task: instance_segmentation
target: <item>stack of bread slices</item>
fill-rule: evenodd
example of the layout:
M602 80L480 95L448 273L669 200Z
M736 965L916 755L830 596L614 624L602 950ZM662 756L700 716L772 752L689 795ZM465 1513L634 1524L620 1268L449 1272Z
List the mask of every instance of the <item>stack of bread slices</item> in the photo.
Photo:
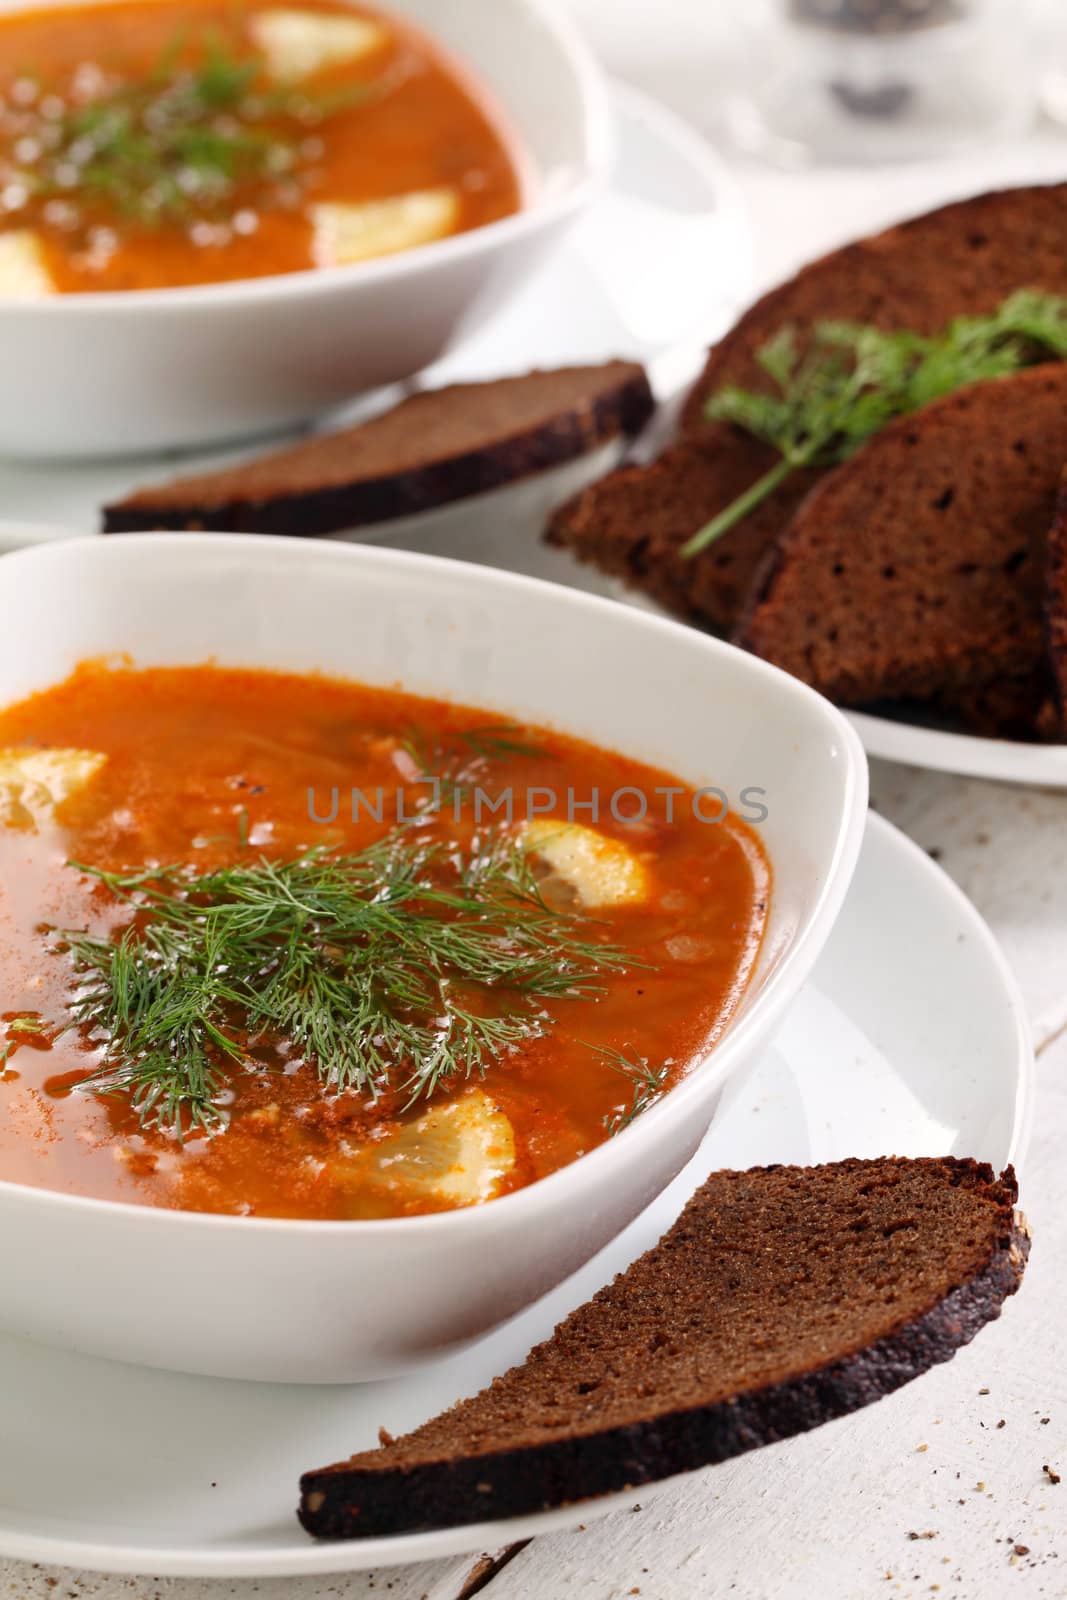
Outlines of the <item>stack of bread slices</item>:
M757 391L771 386L757 355L785 327L802 342L820 322L830 320L932 336L958 317L991 314L1021 288L1067 295L1067 184L1005 190L956 203L833 252L757 302L712 352L682 415L679 438L650 466L624 466L561 507L549 528L549 540L644 591L681 616L724 633L845 705L916 703L980 733L1063 739L1067 580L1062 523L1051 540L1060 477L1067 460L1067 364L1053 362L973 384L887 424L844 463L793 474L750 515L699 555L682 554L687 540L774 464L774 450L731 423L707 421L707 401L731 385Z

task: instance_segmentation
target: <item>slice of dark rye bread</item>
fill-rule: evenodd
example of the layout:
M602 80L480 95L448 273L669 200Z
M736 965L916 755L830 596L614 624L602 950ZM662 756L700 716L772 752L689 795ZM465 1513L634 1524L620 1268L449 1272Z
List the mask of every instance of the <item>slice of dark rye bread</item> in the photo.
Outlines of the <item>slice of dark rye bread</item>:
M946 206L826 255L759 300L714 349L684 408L681 441L648 468L625 467L585 490L555 513L548 532L549 542L651 594L679 614L728 632L739 618L747 582L818 475L813 473L786 485L772 501L689 562L678 558L679 547L759 476L775 459L764 447L728 425L707 422L703 413L708 397L728 383L764 389L768 381L755 360L756 352L787 323L802 333L818 321L832 318L933 334L956 316L992 311L1015 290L1027 286L1067 295L1067 184L1001 190Z
M821 257L757 301L714 348L686 404L682 426L687 433L707 427L702 412L708 398L725 384L766 387L767 380L756 362L756 352L787 323L802 333L819 320L829 319L932 334L958 316L991 312L1014 291L1025 286L1067 295L1067 183L1000 189L954 202L847 245Z
M813 490L780 538L737 633L738 642L845 705L887 699L973 697L986 686L1039 679L1046 659L1042 609L1046 545L1067 450L1067 364L1055 363L962 389L890 425Z
M948 1157L841 1162L815 1168L771 1167L715 1174L703 1185L659 1244L559 1325L552 1336L490 1387L405 1436L303 1477L300 1518L310 1533L327 1539L378 1536L524 1514L666 1478L798 1433L873 1402L955 1353L991 1318L1019 1285L1030 1245L1011 1168L998 1180L986 1164Z
M1046 555L1045 586L1045 622L1052 683L1052 717L1058 737L1067 738L1067 472L1061 480Z
M158 528L264 532L311 536L397 518L477 494L571 460L619 436L635 437L653 414L654 400L645 370L635 362L613 361L599 365L567 368L419 392L368 422L272 451L235 466L143 489L104 509L105 533Z

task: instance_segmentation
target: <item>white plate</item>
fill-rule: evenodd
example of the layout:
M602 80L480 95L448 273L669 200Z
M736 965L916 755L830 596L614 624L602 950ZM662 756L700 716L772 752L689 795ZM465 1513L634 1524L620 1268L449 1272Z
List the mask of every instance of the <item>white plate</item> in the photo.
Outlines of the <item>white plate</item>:
M862 713L846 713L862 740L868 755L899 763L908 764L959 775L997 780L1011 783L1067 789L1067 744L1034 744L968 735Z
M546 367L628 357L646 362L661 400L677 395L699 371L706 345L721 335L752 291L752 262L749 230L733 179L710 147L675 116L636 91L616 85L612 93L617 119L617 164L610 185L527 288L458 351L422 374L423 385L479 380ZM72 463L0 461L0 549L98 531L101 505L128 493L134 486L186 472L207 471L251 453L243 450ZM610 466L612 453L603 451L558 473L548 473L518 488L518 505L543 518L543 507ZM330 420L332 425L381 409L404 391L380 393ZM496 508L514 492L505 490L478 503ZM434 524L441 514L418 520Z
M218 1577L324 1573L376 1568L489 1548L581 1522L633 1500L625 1494L511 1521L387 1539L324 1545L305 1538L293 1515L300 1471L372 1445L381 1424L398 1433L478 1388L519 1358L563 1316L658 1239L708 1170L776 1161L809 1162L883 1154L973 1154L1001 1167L1023 1153L1030 1115L1032 1059L1021 1000L992 936L963 895L917 846L872 815L853 889L814 978L795 1006L777 1044L746 1080L732 1085L699 1155L655 1204L584 1269L527 1312L462 1354L406 1378L346 1390L276 1387L188 1378L111 1365L0 1337L0 1554L103 1570Z

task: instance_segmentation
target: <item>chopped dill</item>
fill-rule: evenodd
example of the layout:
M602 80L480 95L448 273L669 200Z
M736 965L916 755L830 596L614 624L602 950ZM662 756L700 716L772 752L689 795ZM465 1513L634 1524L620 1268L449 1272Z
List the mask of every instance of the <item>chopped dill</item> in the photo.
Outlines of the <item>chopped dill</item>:
M669 1071L669 1063L654 1069L646 1059L628 1056L625 1052L598 1046L587 1046L606 1061L610 1067L628 1080L632 1087L631 1099L628 1105L605 1117L604 1124L610 1137L616 1136L652 1105L664 1092Z
M4 1076L12 1053L23 1039L32 1038L48 1038L48 1027L38 1013L18 1013L3 1020L4 1037L0 1045L0 1077Z
M518 724L500 724L496 725L482 725L455 733L453 737L470 750L475 757L485 761L497 760L515 756L531 758L543 756L547 753L543 746L536 745L524 737L525 730Z
M12 1019L7 1025L7 1035L23 1035L42 1036L46 1031L44 1023L38 1016L20 1015Z
M529 758L543 757L548 752L525 737L526 730L519 724L486 724L463 730L453 730L430 745L415 730L405 736L401 745L420 772L422 781L433 785L433 801L425 800L415 814L465 796L472 786L488 776L492 762L516 757Z
M299 182L302 146L310 128L377 93L374 83L356 84L340 92L264 85L262 60L217 36L208 37L198 54L191 53L184 35L175 38L148 73L136 79L107 79L87 101L42 93L37 105L60 101L60 115L26 112L0 165L8 188L39 200L58 200L75 209L79 204L148 226L222 217L240 186Z
M554 911L543 901L526 855L513 837L496 832L467 854L398 829L361 853L335 856L314 849L291 861L259 860L202 874L177 865L124 874L69 863L132 908L132 922L110 940L75 931L57 935L83 981L71 1006L70 1026L104 1038L103 1062L83 1086L99 1094L127 1096L143 1125L181 1136L188 1130L217 1131L227 1120L220 1098L228 1069L247 1061L257 1042L282 1043L313 1066L330 1090L353 1089L374 1098L389 1088L415 1103L447 1080L483 1076L496 1058L545 1029L545 1002L597 995L602 973L635 965L587 919Z

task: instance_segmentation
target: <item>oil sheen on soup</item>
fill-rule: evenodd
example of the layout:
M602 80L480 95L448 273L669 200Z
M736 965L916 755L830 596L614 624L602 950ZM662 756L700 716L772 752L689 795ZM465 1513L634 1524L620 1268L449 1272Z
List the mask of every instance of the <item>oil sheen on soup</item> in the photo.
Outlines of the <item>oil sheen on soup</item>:
M0 15L0 297L35 298L55 292L145 289L216 282L363 262L484 225L518 210L522 196L521 163L501 115L466 71L427 37L393 16L342 0L305 0L276 6L257 0L114 0Z
M330 679L208 667L140 670L88 662L67 681L0 713L0 1179L82 1195L213 1213L317 1219L390 1218L479 1204L532 1183L625 1131L683 1076L729 1024L759 951L771 873L755 829L731 813L721 818L670 776L545 728L514 725L497 715Z

